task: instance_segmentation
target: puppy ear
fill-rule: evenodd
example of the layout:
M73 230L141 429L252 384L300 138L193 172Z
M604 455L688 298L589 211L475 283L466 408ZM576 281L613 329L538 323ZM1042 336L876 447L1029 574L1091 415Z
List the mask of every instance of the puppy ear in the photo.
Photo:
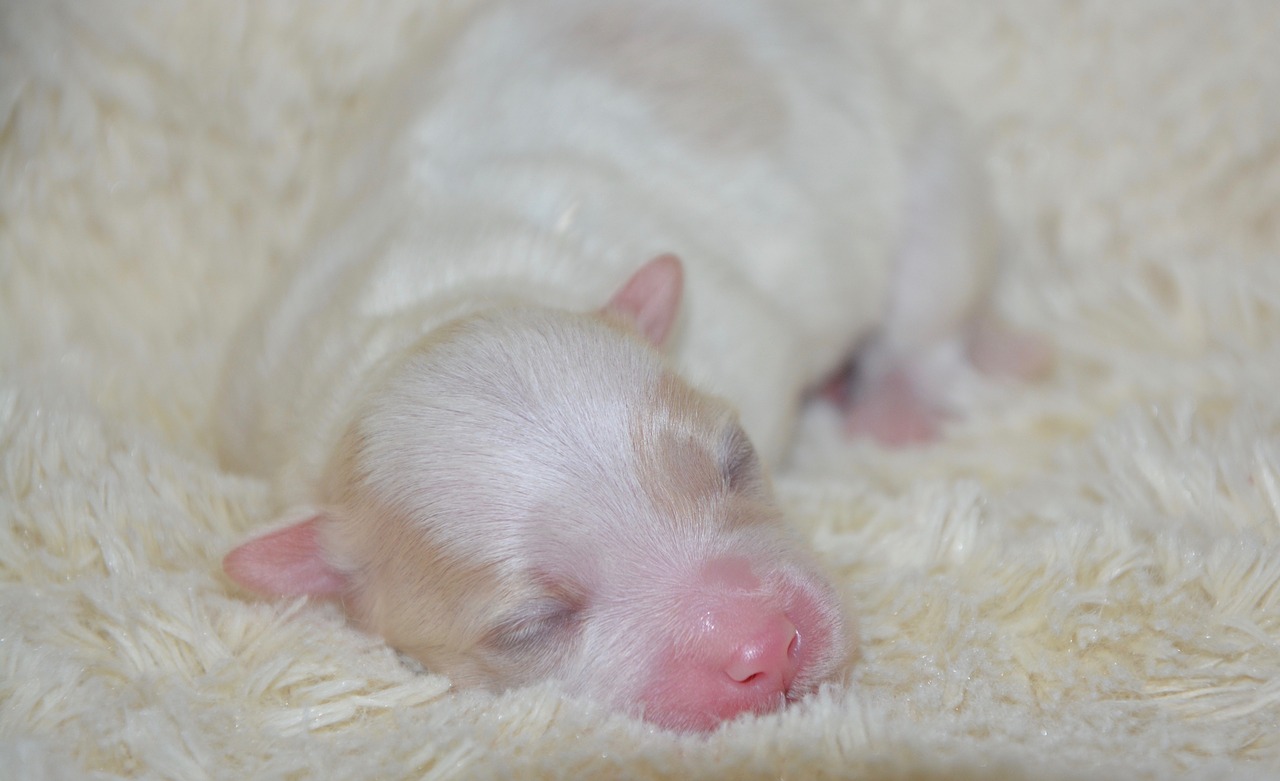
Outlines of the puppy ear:
M602 311L619 316L630 323L655 347L661 347L669 334L679 310L683 286L683 270L681 261L676 255L667 253L656 257L645 264L617 291Z
M326 560L319 540L319 524L324 520L321 513L308 508L290 514L291 521L284 526L251 539L232 550L223 560L223 569L232 580L246 589L268 596L296 596L305 595L323 597L336 596L347 589L349 579Z

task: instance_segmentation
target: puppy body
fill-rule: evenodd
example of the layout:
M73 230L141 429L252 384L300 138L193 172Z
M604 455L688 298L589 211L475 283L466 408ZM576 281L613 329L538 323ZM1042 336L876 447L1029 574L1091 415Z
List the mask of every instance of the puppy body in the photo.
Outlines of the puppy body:
M478 3L457 20L450 43L418 63L342 150L315 249L273 295L232 353L221 410L222 454L228 466L273 477L292 513L289 525L244 545L227 559L232 578L262 592L344 594L356 620L460 684L512 685L546 676L672 727L706 728L743 710L766 710L830 677L849 646L834 594L781 524L762 466L781 458L799 400L860 346L864 378L871 384L894 376L921 390L962 367L976 305L989 284L997 249L980 177L952 123L885 59L841 11L737 0L701 3L549 0ZM680 265L667 258L634 270L662 251L683 258L685 294L679 322ZM665 341L670 363L652 349Z

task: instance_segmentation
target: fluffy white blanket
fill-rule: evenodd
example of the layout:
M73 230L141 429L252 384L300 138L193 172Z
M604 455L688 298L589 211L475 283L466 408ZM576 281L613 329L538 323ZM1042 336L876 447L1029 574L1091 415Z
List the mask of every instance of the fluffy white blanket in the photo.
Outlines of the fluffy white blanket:
M859 614L862 652L846 680L782 714L732 723L709 738L679 737L562 697L549 685L499 696L449 692L447 680L411 669L376 640L347 627L331 605L251 603L233 592L218 568L221 555L265 514L267 486L220 471L211 453L209 410L222 350L267 277L304 242L328 138L412 49L448 31L447 2L195 0L170 3L9 0L0 4L0 776L11 778L369 778L538 777L929 778L1268 777L1280 772L1280 3L1267 0L866 1L884 34L946 87L987 144L1003 215L1021 244L999 303L1011 318L1047 336L1059 353L1053 377L981 404L938 445L904 453L839 442L820 415L809 416L778 490Z

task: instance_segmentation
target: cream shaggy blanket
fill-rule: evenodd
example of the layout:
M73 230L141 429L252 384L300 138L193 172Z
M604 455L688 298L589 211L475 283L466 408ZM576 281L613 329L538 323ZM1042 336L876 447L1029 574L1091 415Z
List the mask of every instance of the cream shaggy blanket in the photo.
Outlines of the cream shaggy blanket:
M267 485L220 471L211 453L210 400L228 337L273 272L304 243L322 188L326 143L407 54L449 28L445 0L358 2L4 0L0 5L0 778L380 778L1262 778L1280 775L1280 5L1271 0L987 0L981 3L865 0L882 33L945 87L985 141L1003 215L1020 244L999 302L1010 318L1048 337L1059 354L1054 376L1040 385L1002 389L932 447L897 453L840 441L820 412L809 415L778 490L858 614L862 652L844 680L782 714L735 722L708 738L674 736L538 687L500 695L449 692L448 680L413 669L326 605L253 603L229 587L219 557L266 514Z

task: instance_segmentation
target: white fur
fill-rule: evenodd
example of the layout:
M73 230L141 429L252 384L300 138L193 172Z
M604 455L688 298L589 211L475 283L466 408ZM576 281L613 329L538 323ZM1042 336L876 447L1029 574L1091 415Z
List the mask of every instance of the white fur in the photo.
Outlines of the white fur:
M347 148L315 248L270 301L231 360L222 429L228 463L261 473L277 473L293 499L305 496L368 374L445 321L510 299L574 309L598 308L627 275L655 253L674 250L688 266L685 313L670 350L683 373L701 387L733 401L759 450L773 463L783 454L799 397L880 324L889 323L903 347L885 339L890 361L955 336L958 323L982 290L995 252L971 236L986 231L985 197L951 123L856 30L824 25L820 14L798 15L761 2L649 3L556 1L545 3L489 3L478 5L447 52L411 68Z

